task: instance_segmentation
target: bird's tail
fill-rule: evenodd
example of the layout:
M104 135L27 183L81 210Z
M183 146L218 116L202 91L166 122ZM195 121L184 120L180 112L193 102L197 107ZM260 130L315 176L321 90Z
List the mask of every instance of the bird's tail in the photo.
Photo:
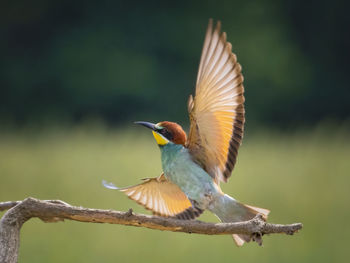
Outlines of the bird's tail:
M267 220L267 217L270 211L266 209L256 207L248 205L242 204L230 196L225 194L218 197L212 204L209 209L212 212L223 222L227 223L230 222L236 222L245 221L249 220L253 218L258 214L262 214L264 219ZM248 235L240 234L233 234L233 238L237 246L242 246L245 242L249 242L252 238Z

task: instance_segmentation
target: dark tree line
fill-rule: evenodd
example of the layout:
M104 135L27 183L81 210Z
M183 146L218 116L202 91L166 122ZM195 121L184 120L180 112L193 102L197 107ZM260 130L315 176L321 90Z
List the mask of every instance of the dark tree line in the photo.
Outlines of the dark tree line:
M209 17L220 19L236 54L243 67L246 91L246 106L249 122L271 124L278 127L315 123L326 118L345 120L350 116L350 94L347 76L350 44L348 2L334 1L330 2L322 1L177 1L161 2L147 1L34 1L7 1L1 4L0 13L1 20L0 63L0 118L20 124L45 120L66 120L75 122L90 116L97 116L113 124L128 120L142 119L155 120L171 119L183 122L186 115L186 103L188 95L193 92L205 28Z

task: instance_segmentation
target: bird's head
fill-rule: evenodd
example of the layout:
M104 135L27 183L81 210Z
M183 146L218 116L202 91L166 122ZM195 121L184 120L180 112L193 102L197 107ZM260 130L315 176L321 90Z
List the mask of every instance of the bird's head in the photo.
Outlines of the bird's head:
M153 135L156 141L159 146L163 146L169 143L170 142L176 144L185 145L186 141L186 133L185 133L180 125L176 123L172 122L165 121L155 124L148 122L139 121L134 123L139 124L148 128L152 130Z

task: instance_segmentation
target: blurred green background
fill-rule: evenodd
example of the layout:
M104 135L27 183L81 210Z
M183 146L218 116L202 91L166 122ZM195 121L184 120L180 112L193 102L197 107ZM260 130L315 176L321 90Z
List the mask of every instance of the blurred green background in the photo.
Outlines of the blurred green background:
M160 262L201 261L233 262L346 262L349 214L350 132L350 91L348 81L348 62L350 58L349 3L340 1L173 1L35 1L2 1L0 11L0 201L19 200L31 196L43 199L61 199L73 205L109 209L126 210L131 207L137 212L148 213L121 193L102 188L102 179L124 186L138 183L140 178L158 176L161 171L159 151L150 133L132 124L135 120L159 121L173 120L188 128L186 104L188 95L193 93L201 49L208 18L220 19L244 71L246 94L246 134L235 171L228 184L222 185L224 191L245 203L271 209L270 221L278 223L302 222L305 228L295 236L275 235L265 237L263 249L252 243L237 249L229 236L204 236L165 232L115 225L88 224L73 222L45 224L35 219L26 223L22 230L19 262ZM199 219L207 221L218 221L207 212Z

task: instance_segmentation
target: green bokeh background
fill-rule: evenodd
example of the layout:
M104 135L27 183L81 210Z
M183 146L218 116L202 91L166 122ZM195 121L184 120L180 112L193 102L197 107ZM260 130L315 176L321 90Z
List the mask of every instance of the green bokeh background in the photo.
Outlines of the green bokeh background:
M186 105L188 95L193 93L200 53L208 18L220 19L241 65L245 78L247 120L246 133L235 170L228 184L221 185L224 191L245 203L271 209L270 222L283 223L303 222L305 228L295 236L273 235L264 237L264 248L252 243L238 249L229 236L207 236L165 232L116 225L88 224L67 221L63 223L46 224L36 219L28 221L22 229L19 262L194 262L346 262L350 215L349 208L350 145L349 140L350 93L348 81L348 66L350 45L348 3L340 1L178 1L174 2L136 1L33 1L2 1L0 11L0 68L0 201L20 200L30 196L42 199L61 199L73 205L127 211L131 206L136 212L149 213L121 193L103 188L100 182L104 179L120 186L135 184L141 178L158 176L161 171L159 151L150 133L131 123L136 120L154 121L169 120L176 121L188 128ZM218 222L212 214L205 213L200 220Z

